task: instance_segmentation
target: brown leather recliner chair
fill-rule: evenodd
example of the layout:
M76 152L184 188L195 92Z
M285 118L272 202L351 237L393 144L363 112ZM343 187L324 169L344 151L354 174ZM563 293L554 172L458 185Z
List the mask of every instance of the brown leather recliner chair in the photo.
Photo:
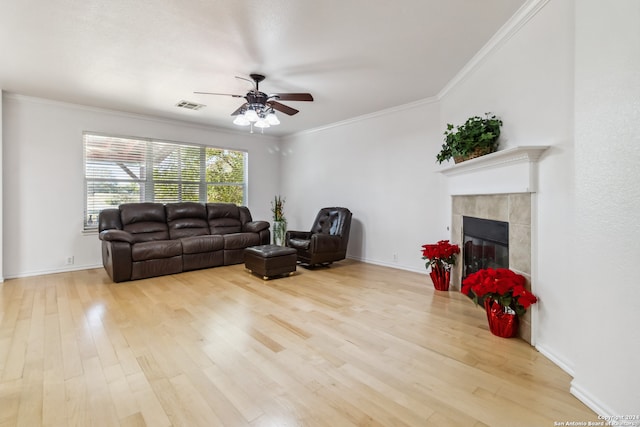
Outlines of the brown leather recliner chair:
M301 231L287 231L285 238L286 246L296 249L298 261L311 266L321 264L326 264L345 259L350 230L352 214L349 209L342 207L327 207L320 210L309 232Z

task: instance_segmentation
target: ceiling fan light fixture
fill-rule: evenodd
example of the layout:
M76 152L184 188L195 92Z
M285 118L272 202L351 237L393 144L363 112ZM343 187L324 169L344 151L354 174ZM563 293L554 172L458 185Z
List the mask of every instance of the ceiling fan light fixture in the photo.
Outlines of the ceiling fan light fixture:
M261 118L259 120L254 123L255 127L260 128L266 128L270 127L270 125L265 119Z
M241 114L240 114L238 115L237 115L233 122L235 125L242 126L248 126L251 122L248 120L247 120L245 116Z
M280 123L280 122L273 110L266 115L265 119L269 125L273 126L281 124Z
M248 109L244 114L245 119L249 121L250 122L255 122L259 120L259 118L257 112L253 109Z
M260 74L250 74L251 80L241 77L236 77L253 83L253 87L246 95L208 92L193 92L198 94L230 96L236 98L243 98L247 101L230 115L235 116L233 123L240 126L249 126L252 134L255 127L260 128L262 132L266 128L282 124L276 114L276 110L281 113L292 116L298 113L298 110L281 103L278 101L314 101L313 96L309 93L282 93L268 94L260 91L259 85L266 77Z

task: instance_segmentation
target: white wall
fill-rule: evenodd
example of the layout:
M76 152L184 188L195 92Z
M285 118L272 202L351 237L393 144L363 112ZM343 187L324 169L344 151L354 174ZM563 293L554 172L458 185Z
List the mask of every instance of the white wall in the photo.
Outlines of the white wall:
M427 273L421 258L421 245L448 238L449 213L450 207L443 195L442 177L436 173L435 156L440 147L441 133L438 121L438 104L433 102L425 102L418 105L387 112L381 115L360 118L325 129L298 134L283 141L282 176L282 194L286 199L285 211L289 229L309 230L319 209L326 206L345 206L354 213L347 255L351 258L418 271Z
M640 3L636 0L617 0L610 2L595 0L576 0L576 179L577 247L574 282L577 291L568 308L580 318L580 329L589 332L577 335L577 353L573 391L602 413L609 415L640 414L640 281L638 277L638 261L640 254L640 29Z
M3 114L4 154L2 175L5 182L3 202L4 206L3 236L4 252L4 273L6 278L48 273L76 268L88 268L102 265L99 240L96 233L83 234L84 186L82 131L90 131L118 135L146 137L244 150L249 151L249 180L248 205L255 219L271 220L270 200L278 190L278 170L280 158L277 154L279 140L257 134L224 132L212 128L55 102L5 93L3 99ZM64 265L68 256L75 256L74 266Z

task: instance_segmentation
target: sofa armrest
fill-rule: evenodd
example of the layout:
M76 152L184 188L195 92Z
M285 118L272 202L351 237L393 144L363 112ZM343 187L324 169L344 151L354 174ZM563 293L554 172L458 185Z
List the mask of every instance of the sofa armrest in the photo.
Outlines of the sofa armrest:
M244 231L247 232L253 232L258 233L264 230L269 229L270 225L269 222L265 221L252 221L244 224Z
M310 247L312 253L317 252L334 252L340 249L342 241L342 236L323 234L313 234L311 237L311 243Z
M114 241L125 242L130 244L134 244L134 239L132 234L123 230L112 229L108 230L100 231L99 236L100 240L107 241Z
M102 240L102 255L103 265L106 271L113 281L117 283L119 282L131 280L132 270L132 265L131 244L121 241L114 241Z

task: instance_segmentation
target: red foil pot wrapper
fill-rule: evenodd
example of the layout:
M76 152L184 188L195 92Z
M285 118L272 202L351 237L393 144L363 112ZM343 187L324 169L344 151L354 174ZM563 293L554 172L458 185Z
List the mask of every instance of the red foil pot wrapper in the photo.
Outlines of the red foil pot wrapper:
M445 269L441 264L432 265L430 276L433 283L435 289L441 291L448 291L450 282L450 271Z
M507 338L515 337L518 331L519 321L517 314L513 314L505 312L503 307L497 302L493 300L487 299L484 302L485 308L490 331L495 335L500 337Z

